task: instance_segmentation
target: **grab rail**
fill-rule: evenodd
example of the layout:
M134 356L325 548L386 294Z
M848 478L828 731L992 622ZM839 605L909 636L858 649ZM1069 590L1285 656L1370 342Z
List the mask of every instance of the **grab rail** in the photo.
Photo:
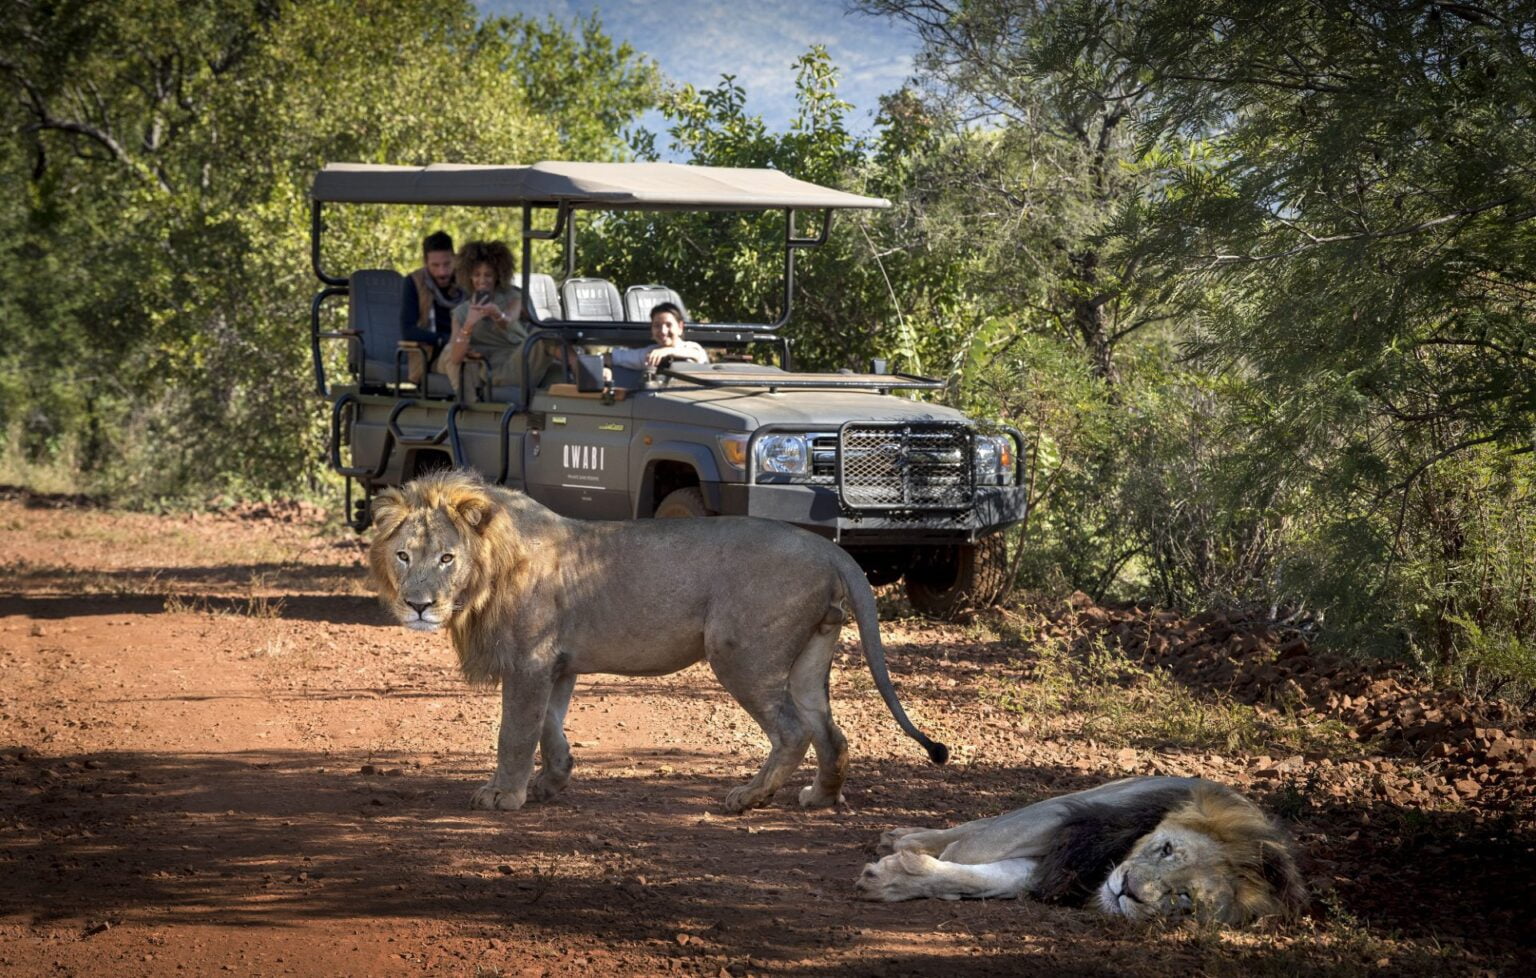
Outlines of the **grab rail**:
M426 437L408 435L399 427L398 418L403 411L416 405L415 398L403 398L396 403L387 420L386 427L389 434L401 444L414 446L442 444L449 434L449 424L446 424L433 435ZM450 424L452 418L450 413Z
M325 300L331 297L349 294L349 288L344 279L341 284L330 286L316 293L311 302L311 339L313 366L316 380L317 393L323 397L329 397L320 345L321 339L347 338L350 342L356 342L355 331L343 331L322 333L320 327L320 311Z
M509 473L510 463L510 452L508 446L510 434L510 423L513 417L519 413L519 405L511 404L504 411L501 417L499 427L500 431L499 444L500 458L499 473L495 482L499 485L505 485Z
M354 393L348 392L339 397L334 403L331 419L330 462L333 470L348 478L361 477L376 479L383 475L394 449L395 439L392 432L386 432L386 440L377 465L372 468L365 466L346 466L341 459L340 419L343 411L349 404L359 401Z
M455 467L462 467L464 455L457 425L457 416L467 405L461 401L457 401L450 406L445 427L447 432L451 463Z

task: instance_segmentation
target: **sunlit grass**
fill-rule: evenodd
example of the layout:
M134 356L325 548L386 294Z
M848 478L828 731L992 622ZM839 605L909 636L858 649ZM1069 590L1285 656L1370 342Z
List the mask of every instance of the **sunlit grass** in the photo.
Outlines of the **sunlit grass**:
M163 611L168 614L183 614L206 615L217 617L242 617L260 620L273 620L281 617L284 604L283 598L257 595L240 598L223 598L203 596L186 596L178 594L168 594L164 599Z
M84 491L76 469L74 452L68 449L56 453L50 461L36 461L29 459L22 439L20 425L13 425L0 436L0 485L23 487L35 493L74 495Z
M1100 639L1084 653L1071 653L1061 641L1038 641L1032 655L1015 660L1014 679L991 679L984 684L984 691L998 707L1018 717L1021 726L1042 732L1066 722L1083 735L1110 745L1161 746L1243 753L1271 752L1344 754L1358 752L1340 721L1312 714L1291 703L1273 709L1246 704L1223 692L1190 688L1165 669L1144 666L1106 648Z

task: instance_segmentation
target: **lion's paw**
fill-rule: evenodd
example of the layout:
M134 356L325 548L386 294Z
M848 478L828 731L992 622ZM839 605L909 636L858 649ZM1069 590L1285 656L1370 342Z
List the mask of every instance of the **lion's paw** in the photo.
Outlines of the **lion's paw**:
M724 808L726 812L734 814L742 812L755 807L759 807L766 803L768 799L749 785L744 785L733 789L727 793L724 803Z
M546 778L542 773L533 779L529 786L527 793L527 800L534 802L543 802L551 800L563 791L569 780L557 780L553 778Z
M931 856L917 852L903 851L886 856L874 863L866 864L855 885L859 898L887 902L895 902L933 895L929 892L931 879L942 864Z
M884 854L895 852L901 839L910 835L927 830L919 827L900 827L883 832L877 847L877 852Z
M855 889L858 897L865 900L891 902L911 898L900 892L898 881L902 875L890 856L873 863L869 863L864 866L861 875L855 882Z
M470 806L472 810L516 810L523 807L526 797L526 791L515 791L496 781L491 781L477 789L472 796Z
M840 791L834 795L821 791L814 784L803 787L799 793L798 800L801 807L806 808L823 808L846 804L845 798Z

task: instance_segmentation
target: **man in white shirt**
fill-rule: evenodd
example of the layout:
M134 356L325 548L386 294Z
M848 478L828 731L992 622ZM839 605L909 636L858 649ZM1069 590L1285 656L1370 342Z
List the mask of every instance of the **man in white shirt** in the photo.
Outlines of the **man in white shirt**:
M661 302L650 310L651 329L654 345L643 348L617 348L610 353L611 365L638 370L655 369L665 359L702 363L710 363L708 353L698 343L683 339L684 327L682 310L673 302Z

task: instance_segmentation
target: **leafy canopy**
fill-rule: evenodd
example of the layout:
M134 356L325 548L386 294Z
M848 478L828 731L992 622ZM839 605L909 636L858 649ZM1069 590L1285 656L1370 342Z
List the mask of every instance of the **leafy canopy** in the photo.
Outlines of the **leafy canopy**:
M653 64L605 36L595 18L570 31L554 23L500 18L482 21L468 0L396 0L384 5L353 0L150 0L132 4L5 0L0 43L4 179L22 191L0 203L0 260L6 280L27 285L0 293L0 348L5 361L0 425L33 458L69 457L92 486L143 501L215 492L272 493L319 486L320 407L310 398L303 312L315 285L304 259L308 183L323 162L504 162L567 156L616 159L625 153L623 131L654 101L657 75ZM414 265L427 214L349 207L330 212L327 263L333 269ZM478 216L447 213L432 218L462 235L487 233Z

